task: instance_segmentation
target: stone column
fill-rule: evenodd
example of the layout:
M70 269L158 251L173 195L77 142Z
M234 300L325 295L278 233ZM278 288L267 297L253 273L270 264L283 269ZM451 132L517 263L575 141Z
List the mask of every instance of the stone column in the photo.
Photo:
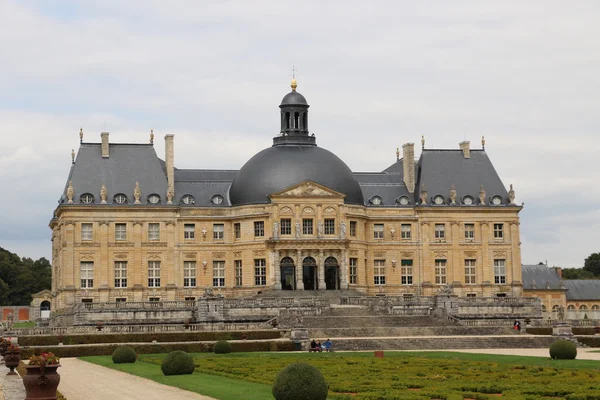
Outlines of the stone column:
M347 254L347 250L343 249L341 253L342 255L341 265L340 270L340 288L341 290L345 290L349 288L348 279L348 273L347 269L348 267Z
M296 290L304 290L303 275L302 255L302 251L297 249L296 275Z
M274 271L274 278L275 282L274 283L273 288L277 290L281 290L282 289L281 278L280 259L281 259L280 255L279 250L273 250L272 253L273 263L272 263Z
M324 271L325 269L324 260L325 262L324 256L324 252L321 248L321 250L319 250L319 255L317 264L318 266L318 272L319 282L318 289L321 290L325 290L326 288L325 279L325 275Z

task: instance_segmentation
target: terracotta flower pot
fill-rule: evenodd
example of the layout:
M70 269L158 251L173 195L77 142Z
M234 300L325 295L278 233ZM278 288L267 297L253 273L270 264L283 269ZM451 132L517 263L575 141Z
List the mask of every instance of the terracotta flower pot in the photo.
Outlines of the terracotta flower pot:
M25 366L27 373L23 378L23 382L26 392L26 396L25 400L56 400L57 396L56 391L60 381L60 376L57 372L57 368L61 366L59 364L55 365L48 365L44 366L40 365L32 366Z
M17 374L14 370L19 364L21 358L20 357L20 350L15 350L13 351L7 350L4 356L5 366L9 368L11 370L6 374L9 375L17 375Z

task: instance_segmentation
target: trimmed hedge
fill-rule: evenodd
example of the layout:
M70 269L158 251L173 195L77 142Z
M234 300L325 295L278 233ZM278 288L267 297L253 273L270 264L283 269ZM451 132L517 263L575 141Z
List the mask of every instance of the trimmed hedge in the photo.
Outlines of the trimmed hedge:
M527 326L526 330L528 334L539 335L552 335L552 327L531 327ZM595 330L594 327L572 327L572 331L574 335L582 335L591 336L595 334Z
M179 332L145 333L95 333L76 335L19 336L19 344L22 346L53 346L59 344L61 337L63 345L82 344L123 343L136 343L151 342L155 339L159 342L205 341L230 340L242 340L244 335L246 340L254 340L277 339L282 338L282 332L274 330L268 330L264 331L234 331L230 332L216 331Z
M326 400L328 393L328 387L322 374L317 368L305 363L293 363L281 370L275 378L272 389L272 394L276 400Z
M224 340L218 340L214 345L213 350L215 354L227 354L232 352L232 345L228 342Z
M598 348L600 347L600 336L586 337L582 337L580 336L576 338L579 342L589 347Z
M120 346L115 349L112 355L112 359L113 363L117 364L124 363L135 363L137 359L137 355L134 349L128 346Z
M161 364L161 370L165 376L178 375L192 374L195 369L195 365L193 360L191 356L185 352L177 350L169 353L163 360Z
M577 355L577 350L576 346L573 342L566 340L558 340L551 345L549 351L551 359L575 359Z

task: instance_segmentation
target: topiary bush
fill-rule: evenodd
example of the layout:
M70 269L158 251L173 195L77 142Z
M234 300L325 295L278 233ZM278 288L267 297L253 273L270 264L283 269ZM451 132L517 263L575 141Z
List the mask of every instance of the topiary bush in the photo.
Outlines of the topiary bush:
M173 351L168 354L163 360L161 365L161 369L164 375L168 376L173 375L177 375L192 374L195 369L195 365L193 360L191 356L187 353L183 351Z
M135 363L137 359L137 355L134 349L128 346L118 346L114 351L112 355L112 361L117 364L124 363Z
M217 354L224 354L231 353L232 351L232 345L228 342L224 340L220 340L215 343L215 344L213 348L214 353Z
M295 363L289 365L280 371L275 379L272 390L272 394L276 400L326 400L328 393L328 387L322 374L318 369L310 365L303 363Z
M549 350L551 359L575 359L577 355L577 350L576 346L573 342L566 340L558 340L551 345Z

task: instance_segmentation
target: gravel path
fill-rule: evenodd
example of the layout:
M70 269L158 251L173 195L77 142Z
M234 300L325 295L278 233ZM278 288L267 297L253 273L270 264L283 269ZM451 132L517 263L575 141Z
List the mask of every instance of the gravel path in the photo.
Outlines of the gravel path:
M150 380L72 358L61 358L61 366L60 370L61 380L58 390L69 400L103 400L107 399L148 400L162 400L166 399L189 400L216 400L212 398L166 385L160 384Z

